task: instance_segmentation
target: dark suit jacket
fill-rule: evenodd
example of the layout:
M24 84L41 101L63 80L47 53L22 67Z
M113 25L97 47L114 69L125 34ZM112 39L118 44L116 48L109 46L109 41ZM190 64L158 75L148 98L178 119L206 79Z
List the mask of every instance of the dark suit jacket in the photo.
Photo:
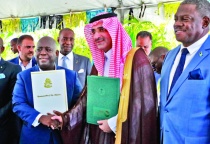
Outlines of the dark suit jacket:
M21 67L18 65L13 64L2 59L1 58L0 65L0 143L3 144L13 144L18 142L19 135L17 129L16 121L17 117L16 116L12 111L12 93L16 80L16 75L21 71Z
M83 88L84 86L86 81L87 75L89 75L91 71L92 65L89 59L90 58L73 53L73 70L77 72L79 77L79 79L82 85ZM58 57L56 60L56 65L58 65Z
M31 81L31 72L38 71L40 67L36 66L29 69L25 70L18 74L17 79L17 81L14 88L13 95L13 110L24 122L21 133L20 142L22 144L31 144L29 143L36 144L46 144L50 143L49 141L53 139L54 144L60 143L59 138L60 136L58 131L56 130L52 130L45 126L41 124L39 124L36 128L32 125L38 114L41 114L36 110L34 109L33 96ZM78 98L80 93L82 89L81 85L78 79L77 73L71 70L65 69L65 73L67 78L66 80L67 96L69 109L73 106ZM65 68L59 67L55 68L58 69L63 69Z
M19 56L16 57L10 60L8 60L9 62L19 65ZM35 57L33 57L32 60L32 67L36 65L37 63Z

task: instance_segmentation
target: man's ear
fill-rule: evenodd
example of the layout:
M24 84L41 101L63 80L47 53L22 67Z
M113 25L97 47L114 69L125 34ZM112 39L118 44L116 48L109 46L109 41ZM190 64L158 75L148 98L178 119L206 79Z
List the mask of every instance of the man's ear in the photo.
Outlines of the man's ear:
M164 53L162 56L161 54L161 58L163 61L166 55Z
M210 20L210 18L206 16L203 17L202 27L203 29L209 26Z
M18 45L17 46L18 51L21 51L21 47L22 46Z
M56 55L58 58L59 54L59 50L56 50Z
M0 52L1 53L3 53L5 48L3 47L5 46L2 46Z

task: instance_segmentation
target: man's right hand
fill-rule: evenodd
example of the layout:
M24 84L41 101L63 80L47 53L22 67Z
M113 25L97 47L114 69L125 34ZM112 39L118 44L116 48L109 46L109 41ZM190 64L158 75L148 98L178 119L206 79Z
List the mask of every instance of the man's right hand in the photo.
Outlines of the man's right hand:
M40 123L48 127L52 126L51 127L53 126L54 129L57 129L58 128L60 124L58 120L54 120L50 118L54 116L52 115L42 115L39 120Z

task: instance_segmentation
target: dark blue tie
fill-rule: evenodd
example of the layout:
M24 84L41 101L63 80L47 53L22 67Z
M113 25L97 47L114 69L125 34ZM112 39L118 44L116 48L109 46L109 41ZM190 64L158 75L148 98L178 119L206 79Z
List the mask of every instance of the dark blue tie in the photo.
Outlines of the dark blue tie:
M169 93L169 95L171 91L177 80L181 74L182 73L185 62L186 56L189 52L187 49L188 48L183 48L182 51L181 57L178 65L173 78L170 89Z

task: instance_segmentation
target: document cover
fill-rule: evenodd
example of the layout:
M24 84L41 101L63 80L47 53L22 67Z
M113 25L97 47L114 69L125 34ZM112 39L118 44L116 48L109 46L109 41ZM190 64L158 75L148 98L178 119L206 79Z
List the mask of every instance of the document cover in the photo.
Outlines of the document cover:
M97 124L98 119L99 120L103 120L108 119L112 117L117 115L118 111L119 100L120 94L120 79L118 78L114 78L98 76L88 76L87 79L87 123L94 124L98 125Z
M50 70L52 71L47 71L31 72L32 86L33 92L34 108L42 114L53 113L53 110L58 110L56 111L64 112L68 110L67 94L66 85L66 80L65 71L63 70Z

